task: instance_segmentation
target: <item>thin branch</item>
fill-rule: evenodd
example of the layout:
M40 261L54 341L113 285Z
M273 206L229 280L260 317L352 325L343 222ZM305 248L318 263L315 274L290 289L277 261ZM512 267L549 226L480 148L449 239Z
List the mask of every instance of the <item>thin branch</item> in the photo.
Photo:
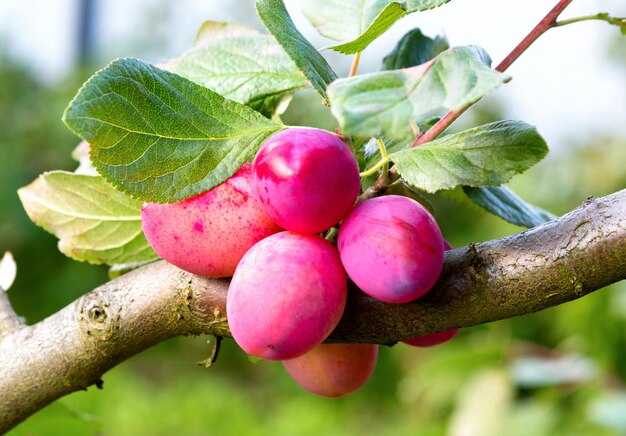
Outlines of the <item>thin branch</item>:
M549 29L555 26L556 20L565 8L570 4L572 0L560 0L557 4L505 58L496 68L497 71L503 72L544 33ZM439 136L468 109L473 105L470 104L455 111L450 111L422 135L419 135L413 142L411 146L415 147L433 140ZM382 174L372 187L363 193L359 198L360 201L380 195L382 195L393 181L397 180L397 175L395 168L392 168L388 176L386 174Z
M454 250L446 254L443 272L436 286L424 297L412 303L397 305L379 302L354 289L350 295L343 318L328 340L335 342L363 342L388 344L411 337L523 315L567 302L626 278L626 189L612 195L585 203L581 208L543 226L507 237ZM99 384L104 373L133 355L164 340L180 335L212 334L221 337L230 335L224 313L229 281L222 279L210 279L194 276L162 261L150 264L103 285L38 324L15 330L0 341L0 434L7 431L44 406L66 394Z
M519 57L523 53L544 33L555 25L557 18L572 1L573 0L560 0L557 4L518 45L496 68L496 70L502 72L509 68Z
M573 0L560 0L557 4L531 31L505 58L495 69L500 72L506 71L541 35L554 26L558 17L563 11ZM472 103L458 110L449 112L434 125L423 135L416 139L412 145L414 147L425 143L431 141L440 135L474 103Z
M622 32L626 32L626 17L613 17L606 13L599 13L593 15L583 16L557 21L554 25L554 27L561 27L567 25L585 21L594 20L604 21L609 24L617 26L621 28Z

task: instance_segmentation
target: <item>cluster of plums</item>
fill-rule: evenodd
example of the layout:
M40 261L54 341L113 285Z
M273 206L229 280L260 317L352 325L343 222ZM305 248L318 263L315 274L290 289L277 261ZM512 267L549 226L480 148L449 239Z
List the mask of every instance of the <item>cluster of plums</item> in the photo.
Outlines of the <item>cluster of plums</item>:
M173 204L146 203L142 210L143 229L149 243L162 258L191 273L211 277L232 277L227 298L227 316L233 339L249 354L269 360L281 360L289 373L303 388L320 395L335 397L354 391L367 381L374 368L378 353L377 344L321 344L338 324L343 313L347 295L346 274L359 288L372 297L389 303L405 303L420 297L434 285L442 269L445 243L435 220L421 204L407 197L390 195L364 201L355 206L360 189L359 169L354 155L338 136L323 130L308 128L289 128L272 136L261 146L252 164L245 164L230 178L210 191ZM456 334L454 330L405 341L415 346L428 346L446 341ZM340 222L336 246L319 235Z

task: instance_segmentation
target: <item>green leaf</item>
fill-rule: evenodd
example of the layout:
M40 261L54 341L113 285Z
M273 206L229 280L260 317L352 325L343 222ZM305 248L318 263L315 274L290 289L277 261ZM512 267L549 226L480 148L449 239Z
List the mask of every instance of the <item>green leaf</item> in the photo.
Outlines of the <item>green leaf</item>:
M401 18L410 13L432 9L448 2L450 0L411 0L401 1L379 0L303 0L303 12L318 31L323 35L334 40L347 42L329 48L345 54L353 54L363 50Z
M529 228L537 226L556 218L556 216L542 209L527 203L513 191L507 187L503 186L497 187L480 187L476 188L468 187L463 188L465 193L471 200L491 213L513 224Z
M248 107L226 99L214 92L177 75L160 69L135 59L121 59L114 62L88 80L66 110L64 120L70 128L90 144L92 161L98 172L118 189L144 201L173 202L207 191L233 175L242 164L252 159L264 139L283 128Z
M195 47L179 58L167 64L164 68L208 88L229 99L247 105L271 118L287 94L309 86L308 81L274 38L269 35L264 35L253 29L241 25L211 21L207 21L202 26L196 38Z
M256 9L261 20L267 29L277 40L302 72L309 80L312 86L326 99L326 87L338 77L324 58L296 28L282 0L256 0Z
M514 175L524 171L541 160L549 152L546 143L533 127L520 121L499 121L435 140L418 147L393 153L389 156L395 164L400 175L412 186L431 193L443 189L449 189L459 186L497 186L508 181Z
M153 260L159 258L146 241L142 230L140 216L141 202L130 198L105 182L102 177L57 171L43 174L32 183L17 192L28 215L33 222L59 238L59 248L62 253L76 260L89 262L95 264L115 264Z
M427 62L450 47L446 38L442 36L438 36L433 38L423 35L420 29L417 28L410 31L401 38L392 52L383 58L383 70L390 70L413 67Z
M438 56L431 62L415 67L397 70L385 71L342 79L333 82L328 89L332 112L339 123L344 134L366 136L384 136L391 139L409 139L413 137L411 122L417 125L433 117L440 116L451 110L460 110L475 102L509 78L505 75L491 69L489 57L483 49L473 46L451 48Z
M396 2L386 2L388 3L373 20L366 29L353 39L345 43L327 47L333 50L345 54L352 54L363 51L368 45L388 30L394 23L407 14L407 12L401 4ZM358 2L363 4L363 1Z

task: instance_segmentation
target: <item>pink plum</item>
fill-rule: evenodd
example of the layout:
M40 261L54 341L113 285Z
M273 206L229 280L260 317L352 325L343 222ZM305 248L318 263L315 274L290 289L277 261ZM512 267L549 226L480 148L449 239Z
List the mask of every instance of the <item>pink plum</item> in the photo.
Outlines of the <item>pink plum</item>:
M374 344L321 344L307 353L294 359L283 361L284 367L294 380L303 388L317 395L328 397L339 397L355 391L365 384L369 379L375 367L378 355L379 346Z
M301 233L319 233L338 223L354 204L360 189L359 169L355 158L349 149L338 136L324 130L297 127L284 130L268 138L260 148L254 160L254 179L257 198L265 212L278 224L285 229Z
M415 337L408 339L403 342L409 345L419 347L428 347L441 344L446 342L452 339L459 332L458 328L450 330L444 331L428 335Z
M227 298L227 316L233 338L244 351L255 356L271 360L291 359L305 353L323 341L336 326L343 313L347 295L346 276L335 247L324 239L315 235L305 235L288 232L281 232L260 241L247 252L239 264L231 281Z
M185 200L169 204L145 203L141 210L142 227L148 242L159 256L182 269L195 274L212 277L221 277L232 276L239 261L250 247L260 240L281 230L262 210L252 194L252 165L248 163L242 166L237 173L223 183L206 192Z
M414 200L402 196L390 195L364 201L355 207L345 219L340 227L338 237L338 247L342 262L350 278L367 294L381 301L393 303L404 303L417 299L433 287L441 272L443 265L444 242L439 227L430 213L420 204Z

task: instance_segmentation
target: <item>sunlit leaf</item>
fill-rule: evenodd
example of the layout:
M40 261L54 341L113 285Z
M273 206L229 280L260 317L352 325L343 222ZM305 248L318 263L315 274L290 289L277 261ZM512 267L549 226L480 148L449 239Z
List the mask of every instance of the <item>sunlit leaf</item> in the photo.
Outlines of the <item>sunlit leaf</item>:
M338 41L346 41L341 44L329 47L336 51L347 54L355 53L363 50L372 42L392 26L396 21L410 13L432 9L448 2L450 0L411 0L401 1L379 0L303 0L303 12L322 35Z
M489 68L490 59L483 49L474 46L451 48L435 58L432 62L411 68L373 73L337 80L330 85L328 92L333 114L340 124L342 131L347 134L363 136L382 136L399 139L408 139L415 136L410 124L419 124L434 117L442 115L448 111L461 109L473 103L508 79L505 75Z
M245 104L269 117L273 115L288 93L307 87L309 83L294 63L272 36L263 34L253 29L237 24L207 21L202 26L196 38L195 47L179 58L163 66L168 70L213 90L223 96L234 101Z
M177 75L160 69L135 59L122 59L114 62L87 81L65 111L64 120L69 127L90 144L92 161L99 173L120 190L142 200L157 202L173 202L207 191L233 175L245 162L250 160L267 137L283 128L248 107L224 98L217 93Z
M417 147L393 153L390 156L400 174L408 184L431 193L443 189L449 189L459 186L497 186L508 181L513 175L523 172L541 160L549 152L546 143L533 127L520 121L500 121L475 128L453 135L448 135Z
M140 214L141 202L130 198L106 183L102 177L56 171L43 174L31 184L20 189L18 193L24 207L31 220L59 238L59 251L76 260L99 264L117 264L153 260L158 257L146 240L141 227Z

